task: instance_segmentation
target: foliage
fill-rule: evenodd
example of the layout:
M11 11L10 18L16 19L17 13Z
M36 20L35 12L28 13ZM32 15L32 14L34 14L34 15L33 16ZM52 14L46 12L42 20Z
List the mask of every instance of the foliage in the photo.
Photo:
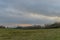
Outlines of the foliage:
M45 28L60 28L60 23L58 22L56 22L52 24L47 25L49 24L45 24Z
M45 24L44 27L43 27L39 25L28 26L24 27L20 26L17 26L17 28L24 29L39 29L46 28L44 29L56 28L60 28L60 22L56 22L52 24Z
M0 28L5 28L5 26L1 25Z

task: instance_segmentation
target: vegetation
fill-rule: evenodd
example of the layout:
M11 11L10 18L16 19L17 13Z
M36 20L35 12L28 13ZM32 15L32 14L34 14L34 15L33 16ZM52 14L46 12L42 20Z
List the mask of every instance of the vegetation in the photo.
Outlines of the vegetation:
M48 24L50 25L46 24L45 23L45 28L60 28L60 22L56 22L52 24Z
M28 27L17 26L16 30L17 29L40 29L42 27L40 26L26 26Z
M1 25L0 28L5 28L5 26Z
M43 26L39 25L35 25L23 27L22 26L18 26L14 29L47 29L56 28L60 28L60 22L56 22L52 24L46 24ZM6 27L2 25L1 24L0 28L8 28L10 27Z
M52 24L45 24L44 26L36 25L24 27L20 26L15 27L18 29L47 29L56 28L60 28L60 22L56 22Z
M0 40L60 40L60 29L59 28L57 29L33 29L35 30L31 29L27 30L19 29L0 29Z
M60 23L56 23L58 22L51 24L45 24L43 27L39 25L29 26L26 27L18 26L17 27L13 29L12 27L12 29L6 28L4 27L6 26L1 25L0 28L0 40L60 40Z

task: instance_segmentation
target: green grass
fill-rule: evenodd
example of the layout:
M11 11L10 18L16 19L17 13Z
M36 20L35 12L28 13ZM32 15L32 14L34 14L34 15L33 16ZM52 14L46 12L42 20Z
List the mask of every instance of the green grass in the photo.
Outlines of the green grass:
M0 40L60 40L60 29L40 29L28 30L16 29L0 29Z

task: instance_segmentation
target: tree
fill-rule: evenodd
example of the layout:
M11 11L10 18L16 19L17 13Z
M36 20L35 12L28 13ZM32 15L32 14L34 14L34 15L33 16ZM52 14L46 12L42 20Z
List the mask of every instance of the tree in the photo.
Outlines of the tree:
M5 26L1 25L0 28L5 28Z

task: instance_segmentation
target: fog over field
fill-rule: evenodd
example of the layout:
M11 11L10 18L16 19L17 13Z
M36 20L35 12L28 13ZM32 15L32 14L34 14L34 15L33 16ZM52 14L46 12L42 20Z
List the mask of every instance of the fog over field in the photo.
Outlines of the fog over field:
M60 22L60 0L0 0L0 24L39 24L52 23L57 21Z

